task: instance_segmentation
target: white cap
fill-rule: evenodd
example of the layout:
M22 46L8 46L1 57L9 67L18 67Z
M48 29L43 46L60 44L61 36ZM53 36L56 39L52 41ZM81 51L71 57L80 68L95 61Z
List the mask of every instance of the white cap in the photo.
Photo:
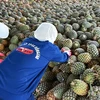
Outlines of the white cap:
M52 24L47 22L43 22L43 23L39 25L39 27L35 30L34 35L34 37L40 41L47 41L47 40L52 43L54 43L54 42L56 39L57 35L57 31L56 27Z
M0 22L0 38L7 38L9 34L9 29L5 24Z

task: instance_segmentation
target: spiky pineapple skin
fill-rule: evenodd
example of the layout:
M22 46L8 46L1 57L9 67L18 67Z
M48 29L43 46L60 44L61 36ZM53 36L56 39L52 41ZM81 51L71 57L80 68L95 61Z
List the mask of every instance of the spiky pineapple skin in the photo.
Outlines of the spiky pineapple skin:
M89 44L91 45L87 45L87 52L89 52L91 54L92 58L98 57L99 56L99 52L97 48L94 44Z
M56 79L60 82L62 82L66 81L68 77L68 73L64 72L59 72L56 77L58 78Z
M57 36L56 41L59 41L63 40L64 37L63 36L60 32Z
M51 72L52 71L49 71L45 72L45 73L42 78L41 81L45 81L49 82L54 80L55 78L55 73Z
M66 47L71 48L72 46L72 40L70 39L64 39L62 43L64 47Z
M80 77L77 75L75 75L71 73L68 77L66 82L68 86L69 86L71 82L75 79L78 79Z
M61 99L63 94L66 90L67 88L66 89L66 84L64 83L59 83L59 84L55 86L55 87L48 91L47 96L47 100L57 100Z
M60 65L59 69L63 72L70 73L70 64L66 63L68 64L64 63Z
M87 52L83 53L82 53L78 55L78 61L85 63L86 63L90 62L92 58L90 54Z
M71 69L72 74L77 75L82 74L85 69L85 64L81 62L74 62L76 63L72 64Z
M100 100L100 86L94 86L91 88L93 89L88 91L89 99L90 100Z
M90 84L94 84L93 83L95 80L95 74L92 69L87 69L83 72L82 77L82 78L86 83Z
M100 65L94 65L93 68L94 72L97 74L97 78L100 82Z
M88 92L88 84L83 81L78 79L74 79L71 83L71 87L74 92L79 95L83 96L87 94Z
M37 86L36 91L38 95L39 96L44 95L48 92L51 87L51 84L45 81L43 82L42 82Z
M70 89L64 93L62 97L62 100L76 100L76 98L77 94L75 93Z

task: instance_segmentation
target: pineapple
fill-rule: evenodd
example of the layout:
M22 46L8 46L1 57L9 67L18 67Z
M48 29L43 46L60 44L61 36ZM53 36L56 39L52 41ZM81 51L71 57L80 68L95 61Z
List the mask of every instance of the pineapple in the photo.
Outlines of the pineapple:
M45 81L49 82L54 80L56 78L55 73L51 72L52 71L48 71L46 72L45 72L41 80L41 82Z
M49 83L45 81L46 82L42 82L37 86L36 91L37 95L39 96L44 95L48 92L51 87L51 83Z
M82 53L78 55L78 61L85 63L86 63L90 62L92 58L90 54L87 52L83 53Z
M73 41L72 48L75 49L80 48L80 42L78 41Z
M59 66L54 66L52 70L52 72L54 72L56 74L60 72Z
M73 91L77 94L81 96L87 95L88 91L88 87L89 88L87 83L86 83L83 81L78 79L74 79L71 83L72 84L70 84Z
M71 67L71 71L74 75L78 75L82 74L85 69L85 64L81 62L75 62Z
M56 40L57 41L59 41L60 39L60 41L64 39L63 35L60 33L58 33Z
M95 74L92 69L86 69L82 75L82 79L87 83L89 84L93 84L93 83L95 80Z
M61 49L63 47L62 40L60 40L57 42L57 46Z
M60 100L62 98L63 94L66 90L67 89L65 83L60 83L57 85L52 89L48 91L47 96L47 100Z
M68 58L68 62L69 64L74 63L77 61L77 57L75 55L71 55L69 59Z
M56 79L60 82L62 82L66 81L68 77L68 73L64 72L59 72L56 77L58 78Z
M98 65L94 65L93 68L94 72L97 74L97 78L100 82L100 66Z
M70 74L67 79L66 83L68 84L66 85L70 85L71 82L75 79L80 78L76 75L72 74Z
M66 35L67 33L72 31L72 26L69 24L65 24L65 31Z
M64 39L62 43L64 48L65 47L71 48L72 46L72 40L70 39Z
M50 62L49 65L49 67L53 68L53 67L58 65L60 63L56 62Z
M80 53L84 53L86 51L82 48L78 48L74 50L74 53L76 56L80 54Z
M60 65L59 69L63 72L70 73L70 64L66 63L68 64L64 63Z
M89 98L89 100L100 100L100 86L93 86L91 91L91 88L88 92Z
M76 98L77 94L72 91L72 89L70 89L64 93L62 97L62 100L76 100Z
M89 44L91 45L87 45L87 52L89 52L91 54L92 58L95 58L99 56L99 52L97 48L94 44Z

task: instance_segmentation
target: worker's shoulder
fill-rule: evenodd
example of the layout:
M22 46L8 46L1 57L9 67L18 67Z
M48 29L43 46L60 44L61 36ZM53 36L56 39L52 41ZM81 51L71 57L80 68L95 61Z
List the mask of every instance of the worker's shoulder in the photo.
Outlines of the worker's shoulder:
M57 46L56 45L49 42L48 45L48 49L54 51L59 47Z

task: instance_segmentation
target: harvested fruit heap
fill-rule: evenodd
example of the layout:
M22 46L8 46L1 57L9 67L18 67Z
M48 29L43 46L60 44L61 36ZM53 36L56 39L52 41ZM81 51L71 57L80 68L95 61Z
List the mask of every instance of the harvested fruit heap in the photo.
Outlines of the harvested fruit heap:
M50 62L47 69L38 86L34 94L35 94L37 100L100 100L100 0L97 0L89 2L85 2L81 0L81 2L70 2L66 2L66 0L62 0L62 2L52 2L52 0L42 0L38 2L34 1L30 3L18 2L0 2L0 22L4 22L10 29L10 34L8 38L6 39L1 39L0 42L0 52L3 52L6 56L22 42L25 38L30 36L34 36L34 32L40 23L47 21L55 25L59 33L57 38L55 42L55 44L59 46L60 50L63 46L64 48L72 50L72 55L68 61L68 62L64 63L54 62Z

